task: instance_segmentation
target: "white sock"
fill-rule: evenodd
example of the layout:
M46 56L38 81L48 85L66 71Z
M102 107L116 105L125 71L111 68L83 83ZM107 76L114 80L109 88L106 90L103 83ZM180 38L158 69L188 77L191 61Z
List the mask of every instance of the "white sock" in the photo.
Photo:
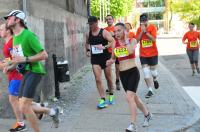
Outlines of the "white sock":
M52 108L51 107L49 114L51 116L55 115L56 113L56 111Z
M149 91L153 92L153 90L150 86L149 89L148 87Z

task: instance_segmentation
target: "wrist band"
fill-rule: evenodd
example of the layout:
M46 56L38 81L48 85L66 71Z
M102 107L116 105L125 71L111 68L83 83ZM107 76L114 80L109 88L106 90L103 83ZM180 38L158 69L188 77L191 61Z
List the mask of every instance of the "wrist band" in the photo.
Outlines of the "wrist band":
M91 51L89 50L91 49L87 49L87 52Z

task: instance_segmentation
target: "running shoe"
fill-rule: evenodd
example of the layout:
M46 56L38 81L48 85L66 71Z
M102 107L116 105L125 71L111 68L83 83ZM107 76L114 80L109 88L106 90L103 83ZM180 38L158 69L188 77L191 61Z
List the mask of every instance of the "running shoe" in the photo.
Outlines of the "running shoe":
M145 96L145 98L149 98L153 96L153 92L152 91L148 91L148 92Z
M156 81L155 79L154 84L155 89L158 89L159 88L159 84L157 80Z
M148 115L144 117L144 122L142 126L144 127L148 127L149 126L149 122L152 118L153 117L152 113L148 112L150 113Z
M200 74L200 69L198 67L197 69L197 73Z
M55 112L55 113L56 114L51 116L53 121L54 127L57 128L59 127L59 109L58 108L54 108Z
M97 108L101 109L107 107L106 101L104 99L100 99L98 105L97 103Z
M126 132L137 132L137 129L135 124L133 123L131 123L128 127L127 129L126 127Z
M106 93L108 94L110 92L109 89L106 89Z
M192 76L195 76L195 71L193 71L192 74Z
M27 130L26 125L24 123L23 125L20 123L16 122L13 126L9 131L12 132L22 132Z
M114 95L109 95L109 102L107 102L111 105L115 104L114 103Z

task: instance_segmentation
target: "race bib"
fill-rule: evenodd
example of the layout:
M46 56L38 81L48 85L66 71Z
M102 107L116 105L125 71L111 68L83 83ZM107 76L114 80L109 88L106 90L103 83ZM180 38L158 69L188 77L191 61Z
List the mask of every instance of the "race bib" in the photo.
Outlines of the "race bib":
M119 46L121 47L117 47L114 49L114 53L116 57L125 57L129 55L127 47L123 46Z
M99 54L103 53L103 49L100 49L96 46L102 46L102 44L98 44L100 45L93 45L91 46L92 50L92 54Z
M193 48L197 47L198 45L197 41L191 41L190 43L190 47Z
M13 51L12 52L13 56L24 56L22 48L20 44L18 45L13 46Z
M153 46L153 42L150 40L142 40L142 46L143 48L152 47Z

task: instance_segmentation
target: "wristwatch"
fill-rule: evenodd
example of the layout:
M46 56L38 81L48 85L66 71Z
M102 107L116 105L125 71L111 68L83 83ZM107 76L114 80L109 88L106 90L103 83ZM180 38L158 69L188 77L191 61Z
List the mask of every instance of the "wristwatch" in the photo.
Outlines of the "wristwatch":
M25 59L26 63L30 61L29 57L26 57L26 61Z

